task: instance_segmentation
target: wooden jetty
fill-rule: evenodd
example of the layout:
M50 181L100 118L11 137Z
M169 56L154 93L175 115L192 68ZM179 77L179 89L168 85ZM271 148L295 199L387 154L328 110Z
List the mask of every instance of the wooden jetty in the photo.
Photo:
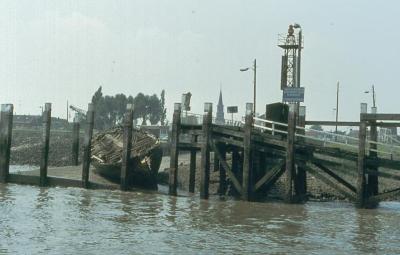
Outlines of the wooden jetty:
M200 198L205 199L209 198L210 168L210 153L214 153L214 171L219 171L219 195L236 194L244 200L251 201L260 196L266 196L272 186L280 177L284 176L285 186L284 200L289 203L303 202L307 200L307 174L309 173L353 202L360 208L373 208L382 200L400 194L400 187L379 193L379 179L384 178L400 181L400 175L396 174L400 169L400 162L392 157L382 156L377 139L377 127L400 127L400 114L360 114L360 121L353 122L306 121L305 111L296 111L294 107L290 107L286 124L253 117L253 104L247 104L245 118L241 125L222 125L213 123L211 102L205 104L202 124L188 124L181 120L181 105L177 103L174 109L172 126L169 183L169 195L178 195L178 159L180 150L190 152L189 192L195 192L195 180L196 169L200 170ZM124 131L121 179L120 185L110 185L90 177L90 150L93 130L94 108L89 103L83 150L81 179L67 178L61 174L54 176L48 176L48 159L51 119L51 103L46 103L43 115L43 130L41 160L39 175L24 175L9 173L10 152L12 135L13 104L5 104L1 105L0 128L0 182L48 186L68 186L88 188L104 188L130 190L125 179L129 170L129 149L132 145L132 106L128 104L124 122ZM324 146L325 142L317 141L307 134L305 128L309 125L320 125L359 126L359 136L350 150L345 146ZM73 161L70 165L76 165L79 152L79 125L74 123L72 135L74 141L71 149ZM347 167L346 171L355 172L358 181L352 183L342 177L335 167L339 161ZM199 151L201 155L200 168L196 168L196 155ZM227 155L231 153L229 161Z
M371 208L376 206L380 201L400 194L400 187L389 191L378 193L379 177L400 180L400 176L391 172L400 170L400 161L378 155L377 127L400 127L400 114L360 114L360 121L350 122L306 121L304 112L298 117L294 107L290 107L287 124L275 122L254 118L252 110L252 104L247 104L245 120L242 126L219 125L212 123L212 103L206 103L203 118L201 125L181 123L181 113L180 104L176 103L175 107L172 132L169 190L170 195L177 195L177 183L179 151L190 151L190 176L194 176L196 153L201 152L200 198L207 199L209 195L210 153L214 151L214 171L220 172L219 194L226 194L228 183L242 199L250 201L259 195L266 196L272 185L284 174L285 188L284 200L289 203L304 202L307 198L307 184L306 177L308 172L353 202L360 208ZM359 126L359 136L351 151L344 146L328 147L323 144L315 142L313 138L305 134L306 125ZM351 183L340 176L333 168L339 162L348 166L348 172L357 172L357 182ZM264 125L255 124L258 120L274 125L285 125L285 131L269 128ZM189 191L193 192L195 178L189 178ZM231 163L226 160L227 152L231 154ZM367 131L369 127L369 139L367 142ZM179 140L183 137L192 137L187 139Z

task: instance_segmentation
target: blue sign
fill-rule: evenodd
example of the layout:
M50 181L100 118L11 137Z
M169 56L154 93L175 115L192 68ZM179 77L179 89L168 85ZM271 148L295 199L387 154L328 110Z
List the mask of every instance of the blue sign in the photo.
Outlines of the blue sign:
M287 102L291 103L298 102L304 102L304 91L305 91L304 87L285 87L283 91L283 102Z

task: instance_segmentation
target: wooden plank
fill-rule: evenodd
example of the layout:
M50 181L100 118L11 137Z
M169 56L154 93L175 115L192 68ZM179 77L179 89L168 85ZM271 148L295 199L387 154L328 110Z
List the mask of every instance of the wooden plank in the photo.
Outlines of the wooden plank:
M221 160L220 162L222 167L224 168L235 188L241 195L243 191L242 188L242 187L237 179L235 175L229 166L226 162L226 160ZM216 147L214 142L212 142L211 145L214 151L214 153L216 153L218 157L221 157L220 151ZM232 160L232 164L234 164L234 160Z
M192 149L190 152L190 157L189 176L189 192L194 193L195 191L195 183L196 165L196 149ZM192 135L191 140L192 143L197 143L197 137L196 135Z
M337 148L315 147L314 148L314 154L318 154L325 155L342 159L344 159L352 161L357 161L358 159L358 154L354 152L349 151L345 151Z
M316 162L311 162L314 166L318 168L330 176L344 186L350 190L355 193L357 192L356 188L352 185L336 174L333 171L321 164Z
M330 126L356 126L358 127L360 123L361 122L347 121L337 121L339 122L333 121L315 121L309 120L311 121L305 121L305 125L311 126L312 125Z
M171 135L170 161L169 176L169 195L177 196L177 188L178 182L177 178L178 172L178 168L179 146L178 148L179 141L179 137L181 126L181 111L180 104L176 103L173 115L173 119Z
M365 207L366 203L366 186L365 165L365 157L366 135L366 123L365 121L361 121L359 131L359 144L358 165L357 187L357 201L356 205L361 208Z
M216 134L220 134L228 136L233 136L231 137L239 138L243 139L244 135L242 130L233 130L223 126L213 126L212 129L213 135Z
M40 174L40 178L39 185L42 186L46 186L47 180L48 159L49 149L50 134L51 118L51 103L46 103L45 105L45 109L42 115L42 125L43 131L42 135L41 152Z
M294 202L293 186L293 182L295 178L295 172L294 174L295 169L294 154L294 144L296 124L296 114L294 110L295 105L290 105L290 107L288 119L288 132L287 136L286 159L286 168L285 175L286 173L285 188L285 194L284 198L285 202L290 203Z
M72 136L72 165L73 165L77 166L79 163L79 146L80 124L78 121L78 119L74 119L73 125Z
M92 103L88 103L88 109L86 117L87 124L83 143L83 147L82 168L82 187L87 188L89 187L89 172L91 161L91 142L93 134L94 122L94 107Z
M323 182L327 185L334 189L344 196L353 201L354 201L356 200L356 196L353 195L353 193L349 192L341 187L342 186L338 185L315 170L307 164L307 165L304 166L308 172L309 172L314 176Z
M208 199L209 195L209 191L210 169L210 145L211 135L212 113L212 109L207 109L206 113L203 117L203 135L202 139L203 143L201 150L200 181L200 199Z
M275 139L277 138L273 138L271 139L270 135L266 134L254 134L252 137L252 141L262 143L266 145L271 145L283 148L286 148L287 144L286 141Z
M367 169L366 173L373 176L377 176L390 179L395 180L400 180L400 176L398 175L393 174L380 171L378 171L371 169Z
M393 197L400 196L400 188L398 188L396 189L381 193L382 194L375 195L368 198L368 203L376 204L377 203L386 199Z
M372 121L376 120L389 121L400 121L400 114L382 114L384 113L376 114L368 113L364 113L360 115L361 120L364 121Z
M191 130L200 130L198 131L202 130L202 125L198 125L182 124L181 122L180 128L180 132Z
M8 179L9 175L9 171L10 155L12 135L13 117L13 109L14 109L12 104L1 104L0 127L0 183L6 183Z
M201 148L202 144L198 142L179 142L178 147L180 151L193 151L191 150L199 151Z
M214 135L213 138L214 141L228 144L229 145L233 145L239 147L243 147L243 142L241 141L236 140L232 138L223 137L219 137Z
M252 113L245 115L244 137L243 140L243 169L242 192L242 199L248 201L251 199L252 195L253 188L252 187L252 166L251 168L252 161L252 147L251 149L252 143L252 131L253 117Z
M276 178L277 175L281 175L285 170L283 167L285 163L282 159L280 162L279 162L269 170L266 173L255 185L254 187L254 191L258 190L258 189L264 185L270 185L271 180L277 179Z
M188 129L184 130L180 129L180 134L194 135L198 136L202 135L202 130L192 129Z
M368 175L367 190L368 196L378 195L378 176L376 175ZM375 121L371 121L370 134L370 140L376 142L378 141L378 137L377 126L375 125ZM374 159L378 158L378 154L376 150L378 149L377 144L372 142L369 146L369 158ZM377 166L370 166L371 170L376 171L378 171L379 167Z
M224 145L220 144L218 148L220 148L220 158L214 151L214 157L218 158L219 159L218 164L219 162L219 184L218 193L221 195L225 195L227 189L226 176L226 172L225 168L222 167L221 162L222 160L226 161L226 148Z
M375 158L373 159L369 157L366 158L366 163L368 167L380 167L392 169L396 170L400 170L400 161L387 159L381 158Z
M132 170L130 166L132 143L133 118L133 107L132 103L127 105L127 110L124 117L123 141L122 158L121 166L120 181L120 189L124 191L128 190L129 181L129 177L130 173Z

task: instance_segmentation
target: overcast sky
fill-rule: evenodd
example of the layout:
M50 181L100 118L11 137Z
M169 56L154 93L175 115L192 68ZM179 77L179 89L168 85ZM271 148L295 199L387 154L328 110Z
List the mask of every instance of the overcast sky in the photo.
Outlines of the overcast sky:
M360 1L339 0L331 1L203 0L199 1L181 0L105 1L101 0L86 1L2 0L0 4L0 103L14 103L17 113L39 114L39 106L47 102L53 102L53 115L66 117L66 101L85 109L95 90L102 84L104 94L125 93L135 95L139 92L160 94L162 89L166 90L168 117L172 114L173 103L180 101L181 94L188 91L192 93L192 107L195 112L202 112L204 102L217 103L219 90L221 85L225 106L238 105L242 114L246 102L252 102L252 72L242 73L238 69L252 65L253 58L257 58L257 109L265 109L265 103L281 101L280 80L280 56L283 52L277 46L277 34L286 33L289 23L298 22L303 28L305 46L302 59L302 85L306 90L307 120L333 120L336 101L336 82L341 81L339 114L341 120L358 120L361 101L372 103L372 96L363 92L376 85L378 112L399 112L399 82L400 36L399 1Z

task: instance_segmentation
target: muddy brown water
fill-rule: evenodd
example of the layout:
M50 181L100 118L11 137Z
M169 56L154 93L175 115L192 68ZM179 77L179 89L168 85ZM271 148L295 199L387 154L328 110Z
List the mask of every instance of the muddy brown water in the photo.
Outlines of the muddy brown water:
M382 202L379 208L374 210L356 210L352 204L343 202L310 202L300 205L289 205L278 202L258 203L251 203L213 197L209 200L200 200L198 196L174 197L154 192L126 192L102 190L87 190L76 188L42 188L30 186L9 184L0 184L0 254L213 254L218 253L243 254L400 254L400 202ZM160 187L164 193L166 187Z

